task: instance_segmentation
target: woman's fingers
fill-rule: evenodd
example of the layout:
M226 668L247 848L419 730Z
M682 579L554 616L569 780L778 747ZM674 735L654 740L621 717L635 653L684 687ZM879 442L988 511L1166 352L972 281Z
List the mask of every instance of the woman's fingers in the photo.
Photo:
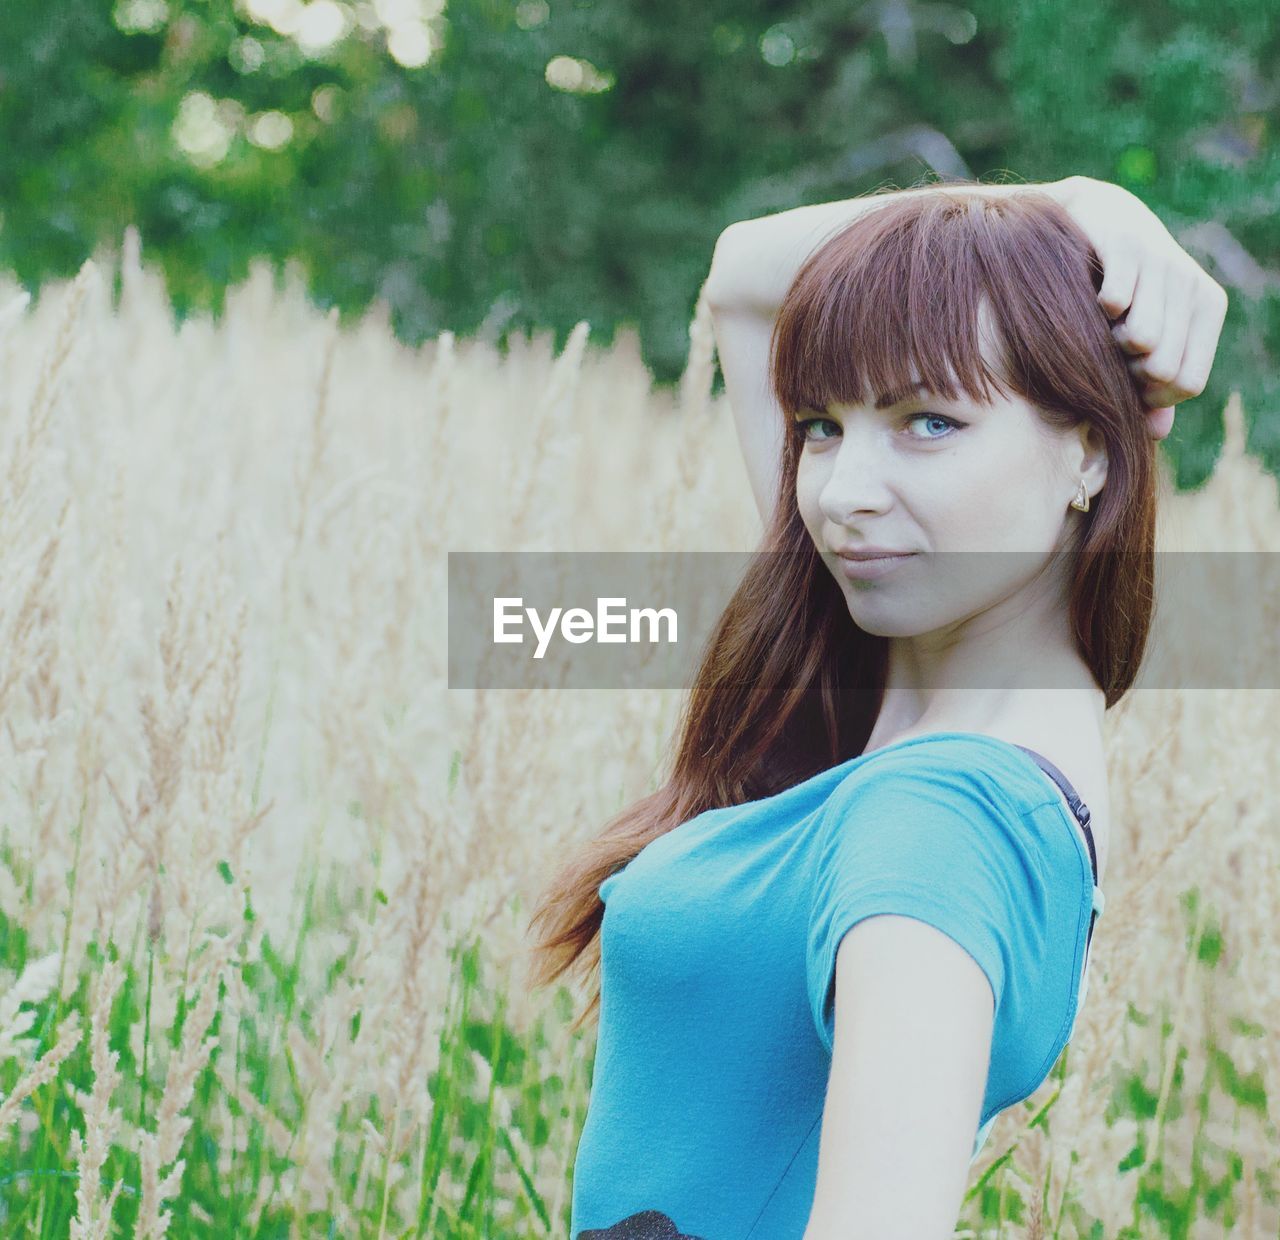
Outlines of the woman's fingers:
M1164 335L1156 350L1148 356L1131 357L1128 361L1130 370L1138 381L1144 384L1144 398L1152 405L1171 405L1200 394L1207 383L1227 310L1227 295L1220 285L1206 277L1197 280L1190 295L1176 298L1167 305Z
M1103 263L1103 280L1098 293L1098 300L1110 317L1116 318L1129 309L1132 303L1138 274L1138 252L1133 246L1118 246L1104 258L1100 255Z
M1155 345L1141 361L1141 374L1148 383L1162 388L1170 384L1178 377L1189 336L1189 327L1196 301L1191 280L1171 275L1166 277L1162 327ZM1175 401L1161 401L1170 405Z
M1218 345L1228 306L1228 299L1225 290L1215 282L1211 281L1199 291L1191 318L1186 347L1176 376L1169 385L1169 390L1180 394L1173 399L1180 400L1200 394L1206 386Z
M1112 325L1113 336L1123 349L1130 354L1150 354L1162 340L1166 310L1165 296L1166 278L1164 264L1147 262L1139 270L1132 303L1122 321Z
M1091 243L1103 270L1097 299L1112 320L1113 336L1124 352L1148 407L1148 426L1156 439L1168 435L1173 419L1172 405L1202 392L1209 376L1227 308L1226 293L1169 233L1156 215L1133 195L1117 186L1075 175L1060 182L1060 202Z
M1156 440L1162 440L1170 434L1174 422L1175 412L1172 407L1167 406L1147 410L1146 421L1149 435Z

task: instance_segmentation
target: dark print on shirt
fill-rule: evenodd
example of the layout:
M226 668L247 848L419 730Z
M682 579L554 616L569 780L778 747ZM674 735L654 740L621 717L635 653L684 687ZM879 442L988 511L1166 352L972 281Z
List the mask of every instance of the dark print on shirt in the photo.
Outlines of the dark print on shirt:
M577 1240L700 1240L702 1238L681 1233L671 1218L658 1210L646 1210L629 1216L606 1229L585 1230L578 1233Z

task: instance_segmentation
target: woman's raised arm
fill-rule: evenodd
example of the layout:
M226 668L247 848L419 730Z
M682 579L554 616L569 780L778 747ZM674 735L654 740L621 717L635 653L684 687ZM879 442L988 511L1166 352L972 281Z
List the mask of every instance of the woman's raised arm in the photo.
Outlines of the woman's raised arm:
M1125 189L1086 177L1073 176L1057 182L1025 185L954 185L958 192L996 198L1027 191L1044 192L1062 204L1092 243L1103 265L1104 278L1098 299L1113 320L1113 336L1130 357L1130 369L1144 387L1150 433L1159 440L1171 430L1174 404L1204 391L1227 309L1226 292L1180 246L1153 212ZM829 237L860 214L898 196L948 191L946 183L797 208L729 225L719 236L703 294L710 308L720 362L754 496L767 525L776 499L783 430L781 414L768 386L768 344L777 308L803 262Z

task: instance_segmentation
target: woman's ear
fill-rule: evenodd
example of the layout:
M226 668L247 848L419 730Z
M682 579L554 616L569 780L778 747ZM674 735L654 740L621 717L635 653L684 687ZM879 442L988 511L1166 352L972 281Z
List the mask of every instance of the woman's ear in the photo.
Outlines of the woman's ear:
M1108 467L1108 456L1104 437L1091 421L1082 421L1075 430L1076 439L1071 444L1070 461L1075 479L1083 478L1090 494L1095 495L1105 484Z

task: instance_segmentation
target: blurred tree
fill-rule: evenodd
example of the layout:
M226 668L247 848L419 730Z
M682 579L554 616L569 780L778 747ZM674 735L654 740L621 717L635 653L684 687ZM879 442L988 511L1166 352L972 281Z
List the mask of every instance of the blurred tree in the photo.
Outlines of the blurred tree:
M509 332L552 327L559 343L582 317L603 345L623 321L635 325L656 378L674 381L687 353L687 323L717 235L730 221L936 174L1050 180L1076 172L1116 181L1141 195L1233 297L1222 345L1206 395L1182 408L1169 444L1182 487L1204 479L1220 445L1219 411L1230 387L1241 387L1252 421L1249 446L1280 471L1280 300L1277 296L1280 36L1270 0L1057 0L867 1L857 4L650 0L643 6L596 0L317 0L0 0L0 261L34 292L137 224L147 260L163 267L176 314L221 309L225 287L244 278L251 258L301 262L314 300L356 317L376 298L386 299L397 335L413 345L445 328L502 342Z

